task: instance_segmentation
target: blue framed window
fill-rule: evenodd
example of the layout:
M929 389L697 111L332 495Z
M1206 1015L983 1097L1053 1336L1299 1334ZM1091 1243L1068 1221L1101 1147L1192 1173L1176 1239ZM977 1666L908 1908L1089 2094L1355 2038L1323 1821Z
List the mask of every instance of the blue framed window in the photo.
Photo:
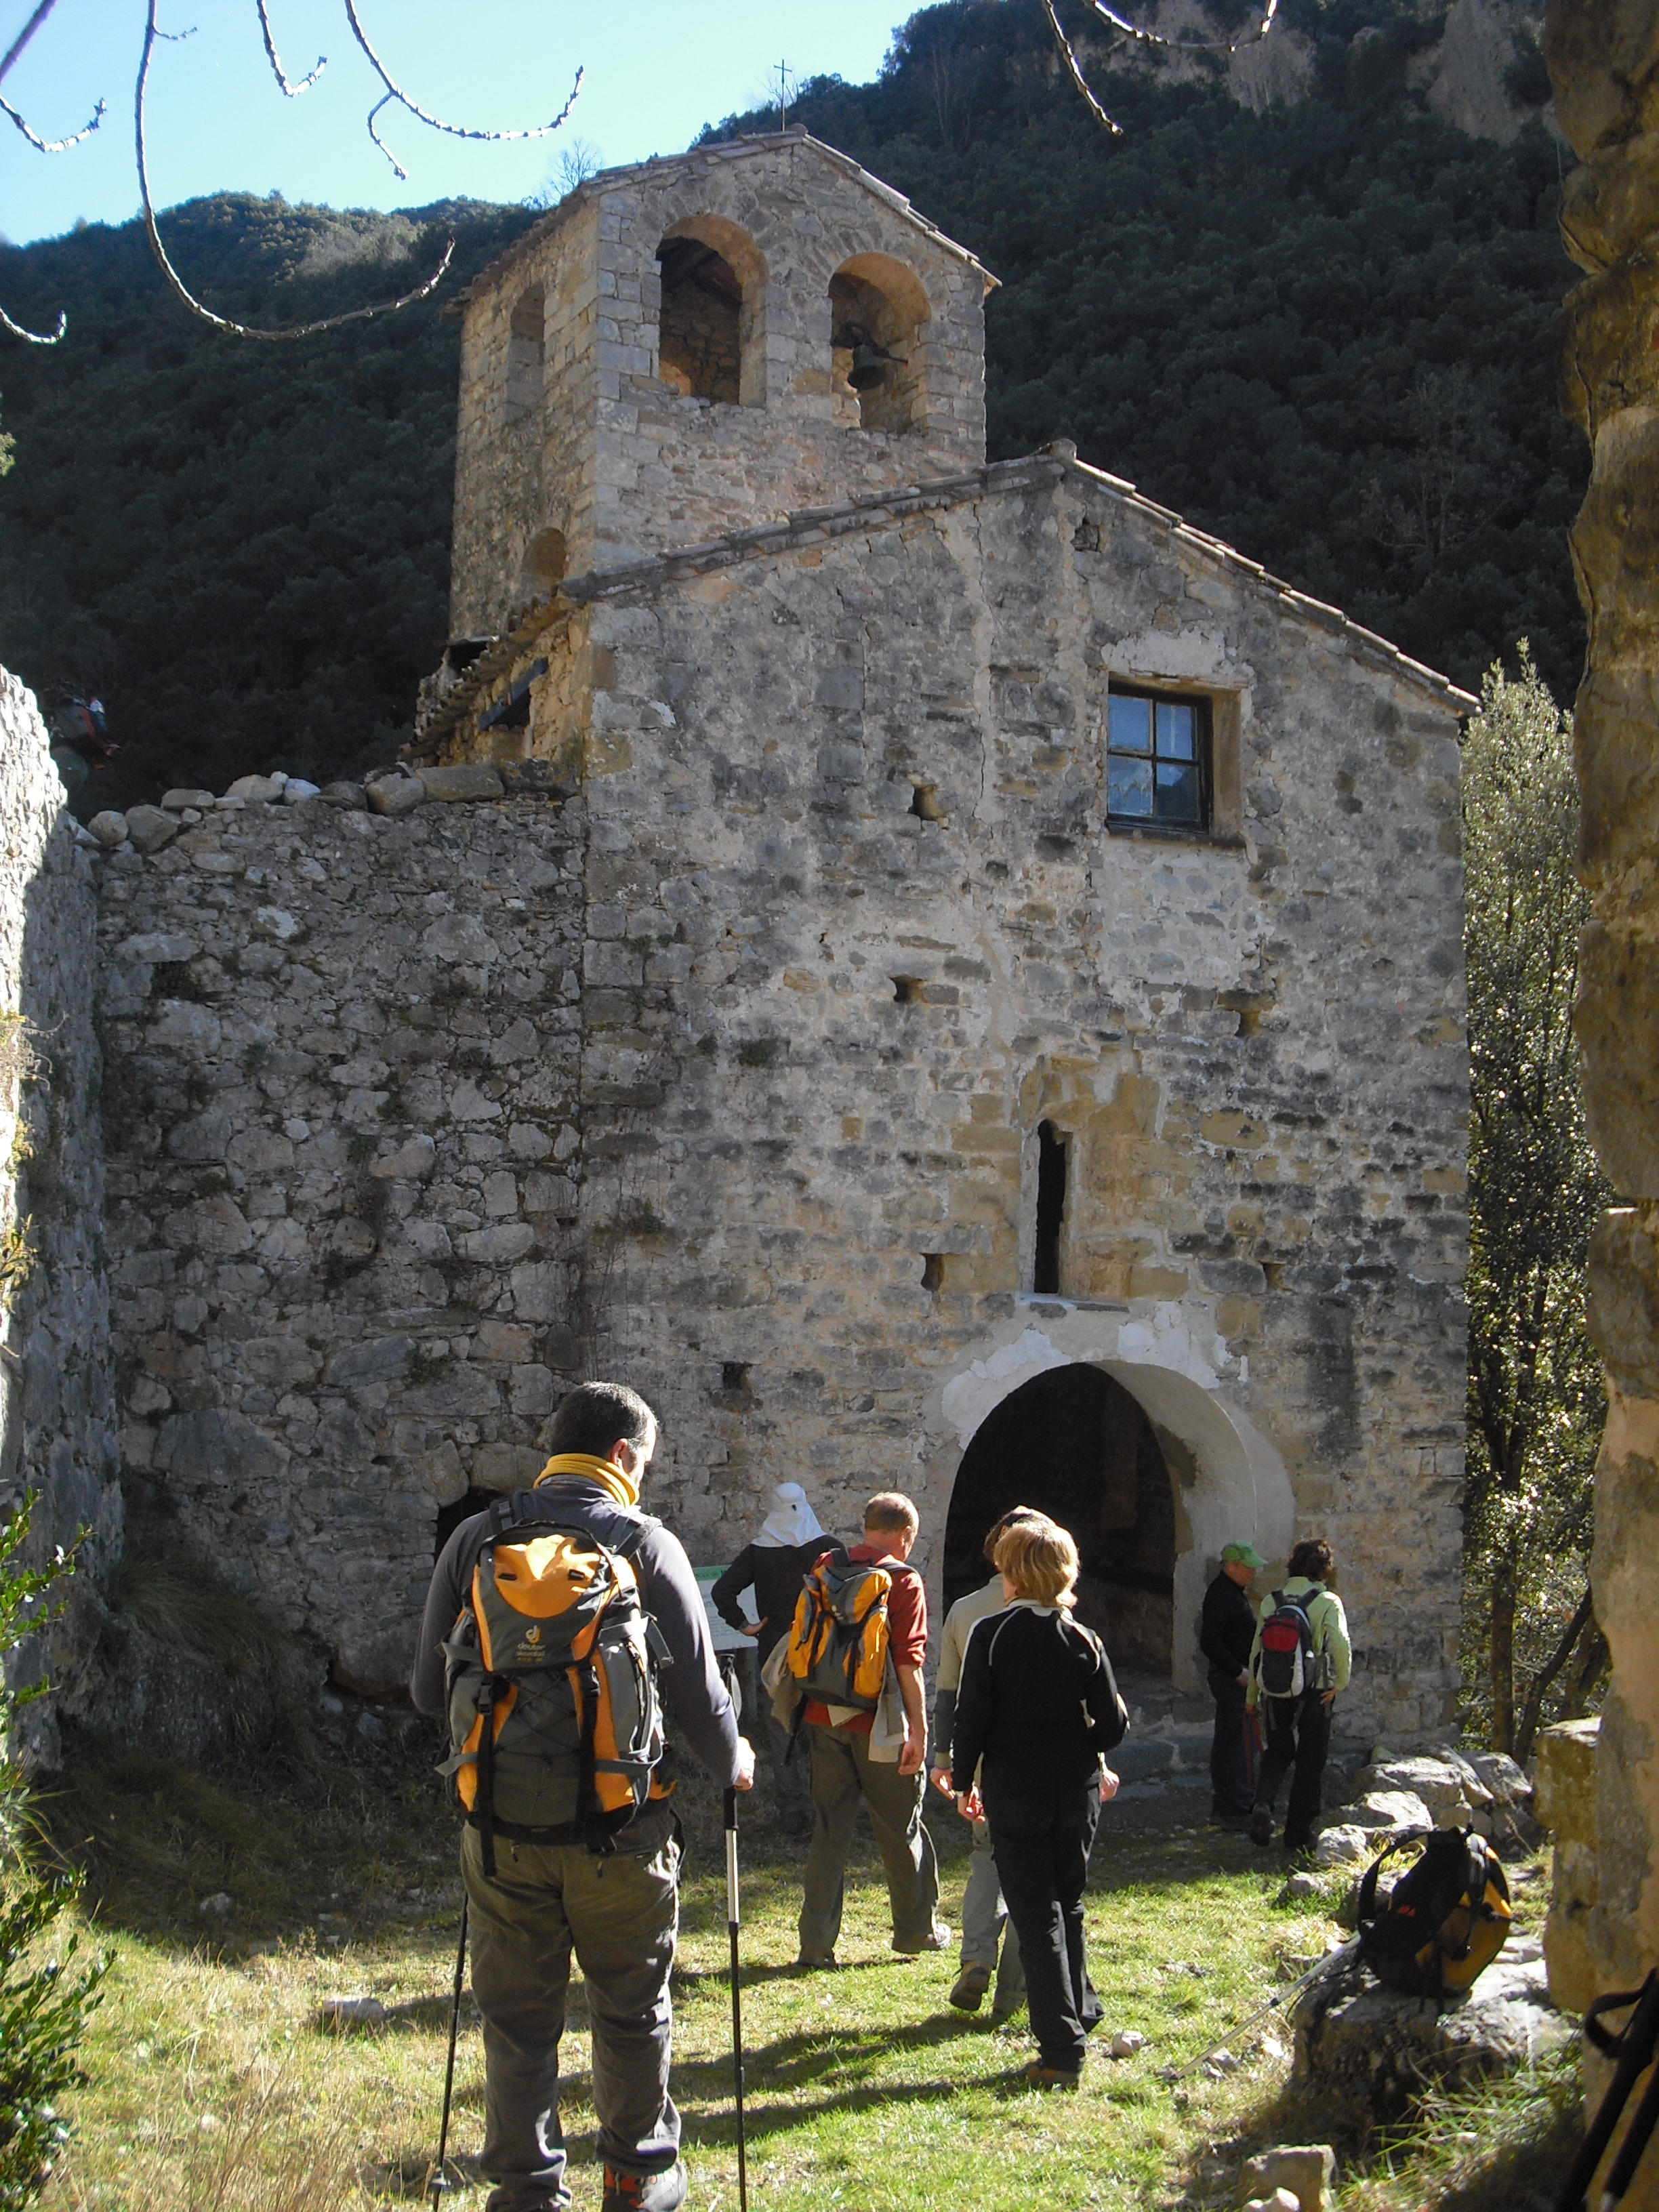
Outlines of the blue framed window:
M1210 820L1211 736L1209 702L1206 698L1112 689L1108 702L1107 808L1109 822L1172 830L1207 830Z

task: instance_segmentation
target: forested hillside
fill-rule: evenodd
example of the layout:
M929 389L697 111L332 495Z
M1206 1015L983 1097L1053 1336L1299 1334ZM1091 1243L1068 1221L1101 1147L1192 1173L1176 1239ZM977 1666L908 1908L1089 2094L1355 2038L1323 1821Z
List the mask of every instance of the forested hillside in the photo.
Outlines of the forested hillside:
M791 116L858 157L979 254L1003 281L988 310L991 452L1004 456L1056 437L1467 683L1525 634L1558 694L1575 681L1581 641L1564 537L1583 477L1578 445L1554 407L1551 326L1571 272L1553 235L1559 156L1539 120L1507 147L1465 137L1431 114L1407 75L1425 22L1388 0L1287 0L1292 24L1317 40L1309 97L1259 115L1234 104L1220 84L1116 72L1105 78L1125 135L1109 139L1060 76L1032 0L968 0L914 17L876 84L808 86ZM434 303L296 345L250 345L197 325L166 295L136 222L0 253L0 302L36 328L66 307L70 335L54 350L0 340L0 396L17 464L0 484L0 658L33 684L99 689L125 749L86 796L102 805L273 765L316 775L391 754L444 638L458 327ZM531 219L526 209L464 205L387 218L227 197L194 203L167 218L175 258L216 306L256 320L290 319L401 290L458 236L447 296ZM768 125L732 118L708 135Z

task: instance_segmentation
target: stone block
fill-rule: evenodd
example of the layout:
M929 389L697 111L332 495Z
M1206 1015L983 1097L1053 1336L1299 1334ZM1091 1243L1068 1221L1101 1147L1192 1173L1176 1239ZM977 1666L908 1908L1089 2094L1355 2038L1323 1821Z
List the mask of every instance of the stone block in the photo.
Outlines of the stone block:
M371 1165L369 1174L377 1179L423 1182L434 1173L436 1156L435 1142L430 1135L421 1134L412 1138Z
M371 812L394 818L405 817L425 802L427 793L416 777L398 775L383 777L366 786L367 803Z
M178 834L180 824L172 815L160 808L142 805L128 810L125 817L127 836L137 851L147 854L161 849Z
M1297 2009L1292 2084L1358 2132L1405 2121L1427 2092L1462 2089L1538 2063L1572 2039L1573 2026L1550 2005L1543 1960L1507 1963L1501 1954L1465 1995L1440 2008L1384 1990L1362 1968L1341 1970L1312 1989Z
M106 849L113 849L126 841L127 825L125 815L112 810L104 810L94 815L86 825L88 833L98 844Z
M1437 1824L1425 1802L1413 1793L1391 1790L1369 1792L1355 1805L1344 1808L1346 1823L1376 1838L1385 1838L1417 1831L1431 1831Z
M448 803L499 799L506 796L501 777L494 766L481 763L468 763L448 766L422 767L416 774L428 799Z
M1286 2192L1299 2212L1328 2212L1334 2198L1335 2179L1335 2156L1329 2145L1279 2146L1246 2161L1238 2183L1240 2197L1269 2197L1276 2191Z
M225 796L246 801L274 803L282 800L288 779L285 775L264 775L254 774L234 779Z
M1581 934L1579 984L1574 1017L1582 1056L1582 1084L1588 1131L1603 1169L1616 1191L1659 1197L1659 963L1650 939L1627 927L1592 921Z
M213 793L189 787L175 787L168 790L161 799L161 808L176 814L187 809L201 811L214 807L216 797Z
M1571 1842L1595 1847L1597 1837L1596 1803L1596 1769L1601 1724L1599 1717L1558 1723L1546 1729L1540 1734L1534 1761L1533 1816L1560 1842Z
M329 1358L324 1370L324 1381L334 1387L400 1379L404 1374L415 1349L414 1339L405 1334L397 1334L349 1346Z
M472 1454L470 1472L471 1484L477 1488L502 1493L532 1486L545 1463L545 1454L533 1448L507 1444L491 1444L478 1447Z
M344 781L335 781L321 787L320 798L324 804L344 811L366 811L369 805L363 785Z
M1490 1794L1474 1775L1447 1760L1427 1756L1395 1759L1367 1765L1356 1780L1359 1793L1405 1793L1422 1802L1437 1827L1466 1826L1473 1802L1489 1802Z

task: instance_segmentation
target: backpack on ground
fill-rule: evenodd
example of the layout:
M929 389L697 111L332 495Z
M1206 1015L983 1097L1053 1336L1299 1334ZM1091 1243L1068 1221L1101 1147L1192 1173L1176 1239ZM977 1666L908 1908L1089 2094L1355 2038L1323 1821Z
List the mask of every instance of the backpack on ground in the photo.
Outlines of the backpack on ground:
M474 1567L466 1601L445 1650L451 1757L441 1769L470 1821L480 1830L484 1873L495 1874L495 1836L540 1844L583 1843L596 1851L610 1851L612 1834L648 1802L667 1796L674 1785L662 1772L665 1746L658 1674L671 1657L659 1626L643 1607L631 1551L656 1522L641 1519L624 1547L608 1547L582 1526L560 1522L554 1502L521 1494L500 1499L490 1508L491 1529Z
M1314 1596L1322 1594L1317 1587L1301 1596L1291 1596L1283 1589L1272 1593L1273 1612L1261 1624L1257 1674L1260 1693L1273 1698L1295 1699L1315 1685L1315 1650L1309 1607Z
M1426 1837L1417 1861L1395 1880L1382 1903L1378 1903L1379 1875L1387 1859L1414 1839L1404 1837L1386 1846L1367 1869L1358 1893L1359 1956L1383 1985L1401 1994L1438 1999L1466 1990L1501 1948L1511 1927L1510 1893L1504 1867L1489 1841L1472 1830L1443 1830Z
M826 1554L806 1573L787 1640L787 1672L805 1699L873 1715L879 1705L886 1673L890 1641L888 1604L896 1576L890 1568L869 1563L854 1563L843 1549Z

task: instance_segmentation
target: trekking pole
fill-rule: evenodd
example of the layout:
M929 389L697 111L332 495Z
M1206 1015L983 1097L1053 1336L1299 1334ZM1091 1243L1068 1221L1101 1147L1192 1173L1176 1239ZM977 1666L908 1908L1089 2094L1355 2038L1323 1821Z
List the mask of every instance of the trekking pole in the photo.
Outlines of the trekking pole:
M1229 2031L1234 2039L1281 2007L1293 2007L1297 1999L1322 1978L1346 1964L1358 1954L1359 1939L1356 1936L1330 1953L1296 1980L1275 1993L1263 2004ZM1207 2063L1212 2053L1208 2050L1182 2069L1168 2070L1160 2077L1171 2084L1182 2081Z
M452 2010L439 2148L436 2162L428 2171L427 2185L433 2212L436 2212L443 2191L451 2185L445 2174L447 2135L452 2104L460 2005L464 1981L468 1928L468 1901L464 1893L453 1995Z
M729 1787L724 1792L724 1810L732 2008L739 2212L747 2212L744 2092L739 1970L739 1937L740 1915L738 1863L737 1791Z
M1607 2055L1616 2057L1615 2070L1558 2197L1556 2212L1583 2212L1587 2192L1637 2081L1653 2062L1659 2042L1659 1968L1650 1972L1639 1991L1614 1992L1596 1999L1584 2015L1584 2034ZM1599 2025L1601 2013L1636 2007L1623 2029L1613 2035ZM1602 2205L1619 2201L1612 2192L1614 2174L1622 2165L1644 2112L1639 2109L1620 2158L1608 2177ZM1622 2196L1659 2112L1649 2117L1646 2129L1620 2185L1619 2195ZM1651 2083L1643 2108L1654 2100Z

